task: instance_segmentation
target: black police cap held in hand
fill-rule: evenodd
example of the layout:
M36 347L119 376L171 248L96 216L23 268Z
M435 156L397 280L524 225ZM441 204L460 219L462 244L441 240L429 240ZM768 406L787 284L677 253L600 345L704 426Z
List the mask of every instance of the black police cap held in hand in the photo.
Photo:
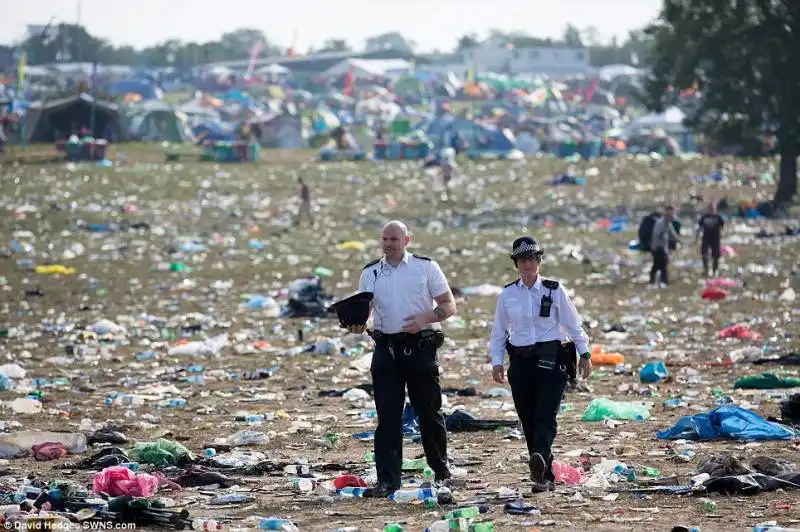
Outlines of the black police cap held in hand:
M373 298L373 293L369 292L361 292L336 302L329 307L329 310L335 311L342 327L359 326L365 325L369 316L369 305Z
M509 257L513 260L537 255L542 256L544 252L537 242L531 237L526 236L515 239L512 245L512 252Z

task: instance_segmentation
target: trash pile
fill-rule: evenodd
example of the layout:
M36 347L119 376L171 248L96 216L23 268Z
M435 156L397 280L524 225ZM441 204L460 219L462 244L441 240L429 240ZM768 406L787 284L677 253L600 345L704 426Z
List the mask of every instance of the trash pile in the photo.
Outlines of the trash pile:
M703 279L700 255L690 245L700 198L716 197L719 181L688 184L690 175L704 175L713 163L702 159L673 165L667 158L657 167L639 158L570 163L569 173L557 159L463 163L445 201L436 177L412 162L315 164L300 158L258 167L135 163L131 154L105 169L86 165L2 168L5 186L0 191L0 469L0 519L17 527L100 522L195 530L461 530L637 528L717 530L730 521L767 531L769 522L798 527L800 376L797 247L797 220L729 217L720 279ZM393 217L410 222L413 251L438 260L457 295L458 314L443 324L447 339L438 354L454 481L447 489L436 485L424 458L416 415L409 405L404 412L404 486L384 501L363 497L375 479L373 445L376 416L370 372L372 341L367 335L346 334L327 310L332 298L354 293L362 266L380 255L379 227ZM565 282L592 341L594 375L570 388L562 402L554 454L555 491L531 496L525 443L508 387L491 382L487 343L498 293L515 275L507 254L512 239L530 231L546 249L542 272ZM678 205L684 244L672 257L670 287L646 290L651 255L631 247L640 218L650 212L654 196ZM295 226L296 176L302 174L311 187L317 226ZM774 184L730 181L724 192L761 201L771 196ZM580 186L549 186L550 175L580 175Z

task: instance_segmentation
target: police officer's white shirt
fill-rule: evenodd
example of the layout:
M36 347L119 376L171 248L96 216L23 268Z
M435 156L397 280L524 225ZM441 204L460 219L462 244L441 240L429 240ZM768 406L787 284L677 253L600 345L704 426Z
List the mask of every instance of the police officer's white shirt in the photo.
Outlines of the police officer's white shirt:
M491 332L489 349L493 365L501 365L504 361L506 333L510 332L508 339L512 345L519 347L555 340L564 341L567 336L574 342L579 353L588 352L588 338L582 327L581 320L571 300L560 282L558 288L551 291L542 285L542 278L539 274L532 287L528 288L521 279L505 287L498 296L495 317ZM551 295L553 300L549 317L540 317L541 300L543 295Z
M374 328L386 334L400 333L407 317L430 311L435 308L434 298L445 294L450 290L447 279L436 261L419 258L405 251L402 261L397 267L393 267L384 258L362 270L359 282L359 291L374 293L372 317ZM438 323L432 326L438 328Z

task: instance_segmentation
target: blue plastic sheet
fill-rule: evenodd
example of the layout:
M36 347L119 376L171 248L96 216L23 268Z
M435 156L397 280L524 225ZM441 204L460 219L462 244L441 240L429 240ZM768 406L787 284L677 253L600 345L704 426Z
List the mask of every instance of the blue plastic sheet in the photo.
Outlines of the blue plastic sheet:
M707 412L681 418L673 427L657 433L658 439L671 439L705 440L722 439L747 440L788 440L795 436L795 431L789 427L768 421L753 411L730 405L726 405Z

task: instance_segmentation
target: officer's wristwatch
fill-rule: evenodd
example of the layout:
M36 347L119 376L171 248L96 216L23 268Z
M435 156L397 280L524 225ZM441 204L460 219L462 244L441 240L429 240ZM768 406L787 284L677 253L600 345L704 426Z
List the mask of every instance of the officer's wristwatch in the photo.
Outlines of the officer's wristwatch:
M591 353L589 352L584 353L580 354L580 358L591 360Z

